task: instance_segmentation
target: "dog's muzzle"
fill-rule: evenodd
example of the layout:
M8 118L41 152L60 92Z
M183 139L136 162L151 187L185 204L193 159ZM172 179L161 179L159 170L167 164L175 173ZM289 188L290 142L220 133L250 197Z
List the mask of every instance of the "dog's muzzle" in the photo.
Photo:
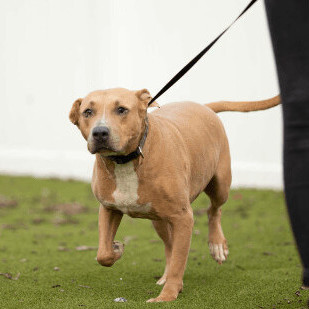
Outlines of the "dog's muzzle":
M102 150L112 150L109 144L110 140L110 131L108 127L104 126L95 126L92 131L90 140L88 142L88 148L91 153L96 153Z

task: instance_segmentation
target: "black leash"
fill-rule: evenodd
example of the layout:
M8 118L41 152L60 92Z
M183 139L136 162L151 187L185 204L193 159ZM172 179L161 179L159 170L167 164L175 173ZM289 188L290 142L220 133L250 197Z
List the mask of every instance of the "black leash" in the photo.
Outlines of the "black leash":
M158 92L151 100L148 104L148 106L152 103L164 93L173 85L184 75L205 55L211 48L221 37L246 11L258 0L252 0L236 19L216 38L206 47L194 58L183 68Z
M163 94L194 66L211 48L230 27L250 8L257 0L252 0L236 19L216 38L206 47L194 58L183 68L155 95L148 104L148 106ZM135 159L141 155L143 156L142 149L146 139L148 132L148 123L146 119L146 126L145 131L137 149L133 152L127 155L116 156L108 156L109 159L119 164L124 164L129 162L134 159Z

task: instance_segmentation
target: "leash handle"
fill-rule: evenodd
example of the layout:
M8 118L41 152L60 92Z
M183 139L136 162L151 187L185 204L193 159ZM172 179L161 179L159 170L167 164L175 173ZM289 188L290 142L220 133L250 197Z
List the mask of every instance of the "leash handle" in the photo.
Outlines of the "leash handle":
M222 33L218 36L206 47L195 57L184 67L159 91L151 100L148 104L149 107L151 103L152 103L164 93L173 85L184 75L202 58L223 35L228 30L229 30L232 25L258 0L252 0L241 13Z

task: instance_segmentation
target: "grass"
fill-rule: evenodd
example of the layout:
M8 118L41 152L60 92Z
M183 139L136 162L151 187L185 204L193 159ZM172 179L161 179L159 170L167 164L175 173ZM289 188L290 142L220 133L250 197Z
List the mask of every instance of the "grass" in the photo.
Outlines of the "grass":
M168 308L250 308L305 308L308 291L300 290L301 268L299 258L294 246L286 214L282 192L262 190L232 190L228 203L223 208L223 228L230 245L230 255L228 261L220 267L209 256L207 245L207 217L204 211L210 201L202 194L193 205L195 212L195 225L187 268L184 279L184 291L174 303L146 304L145 300L158 295L161 287L155 285L156 277L162 274L164 267L164 254L163 246L148 220L134 219L125 216L120 226L116 239L127 243L123 257L111 268L104 268L95 262L96 250L77 251L75 247L83 245L97 247L97 218L98 204L92 195L89 184L75 181L63 181L52 179L38 179L27 177L0 176L0 196L7 198L9 203L0 203L0 274L10 273L16 280L9 279L10 275L0 275L0 308L143 308L147 307ZM127 303L116 303L112 301L117 297L126 297ZM62 203L79 203L82 207L77 205L61 206Z

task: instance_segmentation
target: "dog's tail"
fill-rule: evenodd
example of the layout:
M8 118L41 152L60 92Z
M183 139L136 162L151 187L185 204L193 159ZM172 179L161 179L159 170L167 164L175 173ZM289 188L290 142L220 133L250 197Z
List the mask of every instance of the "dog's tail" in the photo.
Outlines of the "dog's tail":
M216 113L227 111L249 112L263 110L271 108L281 103L281 100L280 95L278 95L274 97L269 99L258 101L237 102L223 101L216 102L205 104L205 105L211 109Z

